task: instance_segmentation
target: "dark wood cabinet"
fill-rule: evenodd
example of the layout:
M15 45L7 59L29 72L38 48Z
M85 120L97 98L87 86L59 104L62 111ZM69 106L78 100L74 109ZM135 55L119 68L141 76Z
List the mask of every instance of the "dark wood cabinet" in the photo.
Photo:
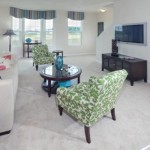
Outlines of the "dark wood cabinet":
M106 53L108 54L102 54L102 72L105 68L106 69L110 71L118 70L123 69L125 69L128 73L127 79L130 80L131 86L133 86L134 82L135 81L144 79L145 82L147 82L147 61L142 59L137 58L124 55L119 54L115 56L114 56L110 53Z

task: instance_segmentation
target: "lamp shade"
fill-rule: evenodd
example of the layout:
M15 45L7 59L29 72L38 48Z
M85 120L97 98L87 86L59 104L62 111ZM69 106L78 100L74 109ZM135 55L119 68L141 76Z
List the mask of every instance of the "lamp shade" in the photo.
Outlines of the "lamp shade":
M14 30L9 29L2 35L9 35L7 36L16 35L13 31Z

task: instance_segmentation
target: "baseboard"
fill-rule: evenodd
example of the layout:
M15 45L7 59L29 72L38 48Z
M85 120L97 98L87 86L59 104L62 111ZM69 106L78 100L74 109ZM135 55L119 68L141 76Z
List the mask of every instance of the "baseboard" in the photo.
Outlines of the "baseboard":
M147 83L150 84L150 80L148 80Z
M12 131L10 130L8 131L2 132L1 131L0 136L8 134Z
M96 59L96 62L100 64L101 66L101 61L100 61Z

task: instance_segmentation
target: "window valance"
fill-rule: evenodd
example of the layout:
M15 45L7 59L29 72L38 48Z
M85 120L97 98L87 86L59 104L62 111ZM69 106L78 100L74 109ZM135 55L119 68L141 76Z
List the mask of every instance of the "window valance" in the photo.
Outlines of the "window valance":
M56 14L55 10L42 11L30 10L25 10L17 8L11 7L10 8L10 15L16 17L16 18L20 18L35 19L52 19L56 18Z
M78 12L68 11L68 18L69 18L73 20L84 20L84 12Z

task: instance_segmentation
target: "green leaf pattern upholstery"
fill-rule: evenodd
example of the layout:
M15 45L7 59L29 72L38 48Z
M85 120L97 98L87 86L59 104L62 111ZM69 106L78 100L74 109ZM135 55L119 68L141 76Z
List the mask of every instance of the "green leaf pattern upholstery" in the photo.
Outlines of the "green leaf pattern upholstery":
M55 60L54 59L55 54L48 51L48 47L45 43L45 45L40 44L42 45L36 45L32 48L33 56L33 62L37 65L45 64L54 63Z
M95 76L90 77L90 78L88 82L84 82L77 85L75 85L69 88L59 87L57 90L56 98L58 105L59 105L70 114L85 125L89 127L94 124L102 117L108 113L112 109L115 107L115 104L120 91L127 76L127 74L126 70L118 70L120 71L115 71L107 74L101 77L93 77Z

